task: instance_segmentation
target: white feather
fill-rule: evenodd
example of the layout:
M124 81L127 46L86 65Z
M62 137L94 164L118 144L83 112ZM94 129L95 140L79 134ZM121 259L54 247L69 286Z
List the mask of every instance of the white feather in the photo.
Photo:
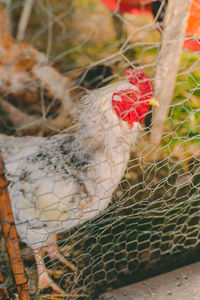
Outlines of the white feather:
M138 130L138 123L134 123L132 130L126 123L118 118L112 107L112 94L127 89L136 89L127 81L122 81L100 89L83 98L79 106L73 111L77 120L76 133L72 136L62 134L49 138L26 137L20 138L0 136L0 147L2 151L6 174L9 183L8 187L12 204L17 229L21 239L33 247L45 244L53 232L57 232L71 228L95 216L107 207L114 191L124 173L130 154L130 148L135 143Z

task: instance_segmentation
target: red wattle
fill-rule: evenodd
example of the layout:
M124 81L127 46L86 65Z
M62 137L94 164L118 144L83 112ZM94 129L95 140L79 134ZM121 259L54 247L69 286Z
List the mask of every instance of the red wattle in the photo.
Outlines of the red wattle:
M147 99L144 99L147 97L139 97L135 91L131 91L131 95L123 95L128 92L124 91L121 91L121 92L113 94L112 105L118 117L124 121L126 121L130 126L130 128L132 128L134 122L138 122L141 123L144 119L149 109L149 105ZM121 97L121 101L118 101L114 100L114 96L116 96L116 95Z

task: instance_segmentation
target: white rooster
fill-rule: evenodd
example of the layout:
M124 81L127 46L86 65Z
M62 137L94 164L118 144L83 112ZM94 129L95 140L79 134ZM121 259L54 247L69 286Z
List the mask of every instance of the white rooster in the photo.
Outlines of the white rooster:
M70 134L60 134L49 138L29 137L16 138L0 135L0 145L5 166L5 171L17 230L22 241L28 244L33 250L37 265L39 282L37 286L41 289L49 285L58 292L63 292L50 277L41 255L41 248L56 240L56 233L63 231L80 224L94 217L107 207L114 191L124 173L130 154L131 146L135 144L136 138L140 124L144 119L149 109L149 104L158 105L157 101L153 99L153 89L151 79L141 71L129 69L126 72L126 80L115 83L95 91L84 97L74 112L76 119L76 131ZM55 248L54 256L62 262L67 262Z

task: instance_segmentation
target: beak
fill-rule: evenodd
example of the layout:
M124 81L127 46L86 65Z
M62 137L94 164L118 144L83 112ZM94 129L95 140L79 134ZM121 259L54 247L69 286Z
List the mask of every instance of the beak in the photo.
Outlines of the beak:
M157 98L151 98L149 102L150 105L157 106L159 107L160 106L160 102L159 104L158 100L155 99Z

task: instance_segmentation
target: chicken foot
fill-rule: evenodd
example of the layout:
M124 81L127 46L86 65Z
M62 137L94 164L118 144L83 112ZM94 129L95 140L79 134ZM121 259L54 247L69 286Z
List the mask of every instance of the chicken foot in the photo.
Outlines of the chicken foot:
M59 253L59 250L57 244L57 237L55 233L50 240L49 239L47 246L46 244L45 250L46 250L48 254L50 259L55 259L59 260L62 264L67 265L74 273L76 270L76 266L68 261L64 256Z

